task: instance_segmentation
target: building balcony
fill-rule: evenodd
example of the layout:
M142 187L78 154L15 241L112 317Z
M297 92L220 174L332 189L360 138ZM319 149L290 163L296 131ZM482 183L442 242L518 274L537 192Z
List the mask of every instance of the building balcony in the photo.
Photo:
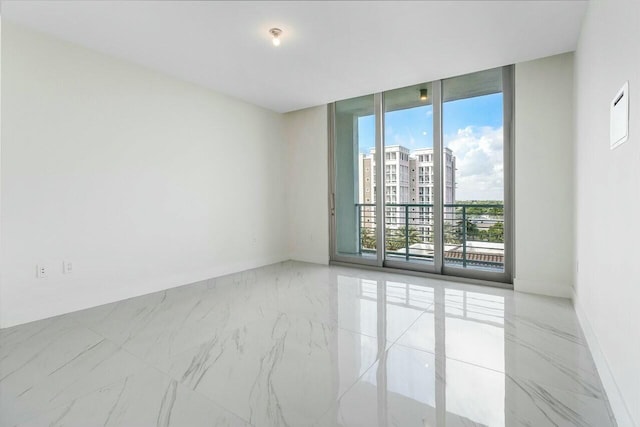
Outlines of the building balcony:
M445 204L443 211L443 261L445 266L481 269L495 271L504 269L504 204ZM433 204L387 204L385 206L385 259L400 259L412 262L434 262L434 235L435 229ZM376 230L377 226L375 210L375 204L356 204L358 221L359 253L364 254L376 252Z

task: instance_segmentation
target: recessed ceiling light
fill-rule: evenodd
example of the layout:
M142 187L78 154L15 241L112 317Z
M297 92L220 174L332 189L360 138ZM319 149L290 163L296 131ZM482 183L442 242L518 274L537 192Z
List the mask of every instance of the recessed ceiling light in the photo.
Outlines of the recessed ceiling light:
M280 44L280 35L282 34L282 30L278 28L271 28L269 31L273 38L272 37L272 42L274 46L279 46Z

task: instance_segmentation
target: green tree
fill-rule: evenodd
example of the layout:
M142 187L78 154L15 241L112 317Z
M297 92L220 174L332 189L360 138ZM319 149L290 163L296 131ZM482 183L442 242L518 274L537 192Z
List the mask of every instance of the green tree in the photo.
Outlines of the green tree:
M444 229L443 231L445 244L461 244L465 237L467 241L472 240L479 240L483 234L475 223L467 219L466 221L466 235L465 235L463 221L459 220L454 223L449 222L444 224Z
M444 239L444 244L460 244L462 241L462 236L461 229L457 225L450 222L445 222L443 231Z
M503 243L504 241L504 227L502 222L496 222L495 224L491 226L488 230L488 241L491 242Z
M375 229L370 227L362 227L360 231L361 231L361 245L363 249L376 249L376 236Z
M489 235L488 230L479 230L478 235L476 239L478 241L489 241Z
M503 202L499 201L493 201L473 200L471 201L457 201L456 204L461 205L466 205L466 208L465 208L467 215L473 216L486 215L498 216L502 216L504 211L503 208ZM462 215L462 208L463 207L459 206L455 208L457 214ZM483 206L475 206L477 205L485 205Z
M385 236L386 249L390 251L395 251L405 247L408 238L408 245L410 246L413 244L422 242L422 238L420 237L419 233L415 227L410 227L407 229L404 225L395 229L387 228Z
M476 240L479 236L479 230L476 224L470 220L466 219L466 240ZM461 219L456 225L461 235L462 234L463 226L463 222Z

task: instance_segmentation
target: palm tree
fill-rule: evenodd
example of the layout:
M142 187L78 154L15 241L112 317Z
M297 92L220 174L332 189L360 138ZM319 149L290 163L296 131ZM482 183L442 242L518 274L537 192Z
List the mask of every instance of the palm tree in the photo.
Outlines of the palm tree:
M408 243L409 247L413 244L423 242L418 231L415 227L409 227L401 226L395 229L388 228L386 231L386 250L395 251L404 247Z

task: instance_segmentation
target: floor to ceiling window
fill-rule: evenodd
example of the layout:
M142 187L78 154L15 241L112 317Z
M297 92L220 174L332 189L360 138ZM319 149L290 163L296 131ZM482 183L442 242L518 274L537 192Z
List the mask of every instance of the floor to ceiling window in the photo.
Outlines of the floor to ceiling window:
M512 119L512 67L503 67L437 81L433 81L331 104L331 208L331 260L507 282L511 282L512 237L510 184L511 178L510 146Z
M373 159L365 156L365 152L372 151L375 144L374 103L374 96L370 95L338 102L334 105L333 124L334 131L333 156L334 177L336 191L332 191L331 198L334 235L333 258L348 260L355 258L361 258L369 262L376 259L377 246L376 241L376 176Z
M420 263L432 270L434 262L434 181L433 109L431 84L426 83L389 91L384 94L384 157L385 171L389 169L394 172L389 179L385 175L385 261L408 261Z

